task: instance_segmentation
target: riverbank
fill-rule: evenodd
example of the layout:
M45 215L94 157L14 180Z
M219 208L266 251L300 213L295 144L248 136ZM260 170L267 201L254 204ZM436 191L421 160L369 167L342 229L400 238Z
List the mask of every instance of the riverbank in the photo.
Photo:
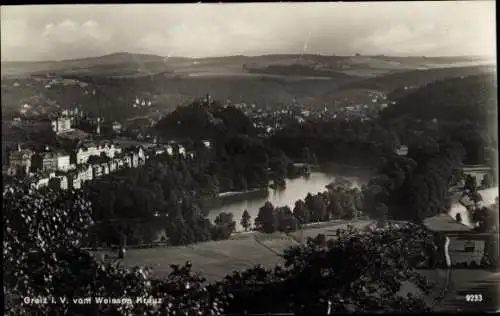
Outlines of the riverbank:
M222 207L229 204L236 203L247 200L252 199L259 199L267 197L269 194L268 188L258 188L246 191L225 192L221 193L217 196L212 198L201 198L201 205L202 211L206 214L210 213L211 209Z

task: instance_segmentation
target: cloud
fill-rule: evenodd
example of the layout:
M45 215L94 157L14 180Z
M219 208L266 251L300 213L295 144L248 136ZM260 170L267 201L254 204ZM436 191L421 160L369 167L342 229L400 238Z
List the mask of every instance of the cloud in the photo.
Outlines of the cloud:
M42 34L43 39L53 44L61 43L62 44L77 44L82 42L86 42L96 44L110 40L110 34L103 30L97 21L89 20L81 24L71 20L65 20L56 25L52 24L45 25Z
M23 6L9 7L2 6L2 59L60 59L77 58L116 52L137 52L176 56L197 57L241 54L292 53L302 52L307 41L307 53L350 54L357 52L368 54L425 55L446 55L491 53L495 51L495 10L493 1L477 1L453 2L444 2L328 3L206 4L106 5Z

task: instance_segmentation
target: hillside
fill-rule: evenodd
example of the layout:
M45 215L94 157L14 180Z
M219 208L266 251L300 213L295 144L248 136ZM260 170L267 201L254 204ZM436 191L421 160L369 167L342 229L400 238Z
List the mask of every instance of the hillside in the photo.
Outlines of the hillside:
M289 103L293 100L303 104L319 107L325 105L340 107L355 104L370 104L375 95L384 100L386 94L404 85L418 87L438 79L483 73L489 69L485 66L458 67L466 63L483 63L479 60L468 58L424 58L410 57L291 55L237 56L195 59L173 57L165 58L153 55L120 53L100 57L75 60L38 62L2 62L2 114L8 117L18 116L24 104L30 105L33 111L40 111L40 107L67 107L79 103L89 114L102 116L106 120L124 120L134 117L141 117L160 112L167 113L179 106L188 104L200 96L209 93L216 99L224 102L229 99L234 103L243 102L263 107ZM133 107L136 98L152 102L152 107ZM435 67L449 67L451 63L457 67L443 68Z
M241 134L250 134L254 133L254 128L251 120L247 117L239 110L233 107L222 108L214 104L209 104L205 102L196 102L186 107L179 107L156 124L154 128L154 133L161 137L168 139L179 138L201 139L212 138L218 135Z
M487 124L492 117L496 119L497 99L497 85L496 76L492 73L486 74L440 80L426 85L414 91L400 97L395 104L388 107L383 113L383 117L389 119L409 115L422 120L430 120L436 117L439 121L460 122L465 118L474 123L478 123L482 125Z
M375 78L371 78L350 83L341 86L340 89L369 89L378 90L385 93L388 93L406 85L409 88L422 86L437 80L456 77L475 75L493 71L496 67L489 65L475 65L473 66L453 67L437 68L420 70L414 70L395 73Z
M144 54L117 53L109 55L82 59L55 61L33 62L2 62L1 75L10 77L23 76L36 73L42 74L53 72L61 75L76 74L80 75L96 73L111 76L150 75L162 72L171 72L181 74L239 74L261 74L323 76L327 74L328 78L337 72L349 76L362 77L387 74L393 72L417 69L426 69L461 66L468 64L479 65L485 61L471 57L452 57L434 58L371 56L332 56L307 54L303 55L292 55L234 56L210 58L195 58L166 57Z

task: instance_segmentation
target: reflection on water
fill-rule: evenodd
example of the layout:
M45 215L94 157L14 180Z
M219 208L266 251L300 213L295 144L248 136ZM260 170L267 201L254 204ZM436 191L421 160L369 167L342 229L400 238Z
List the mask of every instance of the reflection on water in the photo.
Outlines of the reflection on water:
M456 214L460 212L462 219L462 223L469 226L473 226L472 225L469 215L469 213L461 204L457 203L451 207L449 214L451 217L455 219ZM493 187L495 188L491 188L479 191L483 199L484 205L489 206L495 202L495 198L499 195L498 191L498 187Z
M271 202L275 207L282 206L288 206L293 210L296 201L300 199L304 199L308 193L314 194L328 190L324 187L333 181L337 177L333 174L328 174L320 172L312 172L310 176L306 178L302 177L293 179L286 179L286 189L280 190L269 189L269 193L268 197L250 199L225 205L214 209L210 211L208 218L213 222L217 216L222 212L232 213L236 222L236 229L240 231L242 230L240 223L242 215L245 209L250 213L252 224L260 209L267 201ZM342 176L346 179L359 186L366 182L357 177Z

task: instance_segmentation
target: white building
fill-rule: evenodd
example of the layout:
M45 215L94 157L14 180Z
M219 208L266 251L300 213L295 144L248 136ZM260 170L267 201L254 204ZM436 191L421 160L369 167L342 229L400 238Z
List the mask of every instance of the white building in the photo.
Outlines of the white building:
M72 130L71 123L71 119L67 117L58 117L58 118L54 120L51 122L52 130L57 133L60 133Z
M173 154L173 149L172 145L167 145L166 148L166 150L169 156L172 156Z
M112 123L112 128L114 132L120 132L122 129L122 124L118 122L116 122L116 121Z
M180 144L178 146L179 150L179 154L185 156L186 156L186 150L184 146Z
M89 145L88 147L80 148L75 152L76 158L76 164L83 164L87 163L89 158L92 156L100 156L103 152L108 158L113 158L122 152L121 148L112 144L108 144L104 145Z
M211 148L211 142L209 140L206 140L202 141L204 146L206 147L204 148Z
M402 156L406 156L408 153L408 146L404 145L402 145L398 147L395 151L397 155Z
M70 155L64 154L58 154L57 157L57 170L60 171L68 171L71 167L70 159Z

